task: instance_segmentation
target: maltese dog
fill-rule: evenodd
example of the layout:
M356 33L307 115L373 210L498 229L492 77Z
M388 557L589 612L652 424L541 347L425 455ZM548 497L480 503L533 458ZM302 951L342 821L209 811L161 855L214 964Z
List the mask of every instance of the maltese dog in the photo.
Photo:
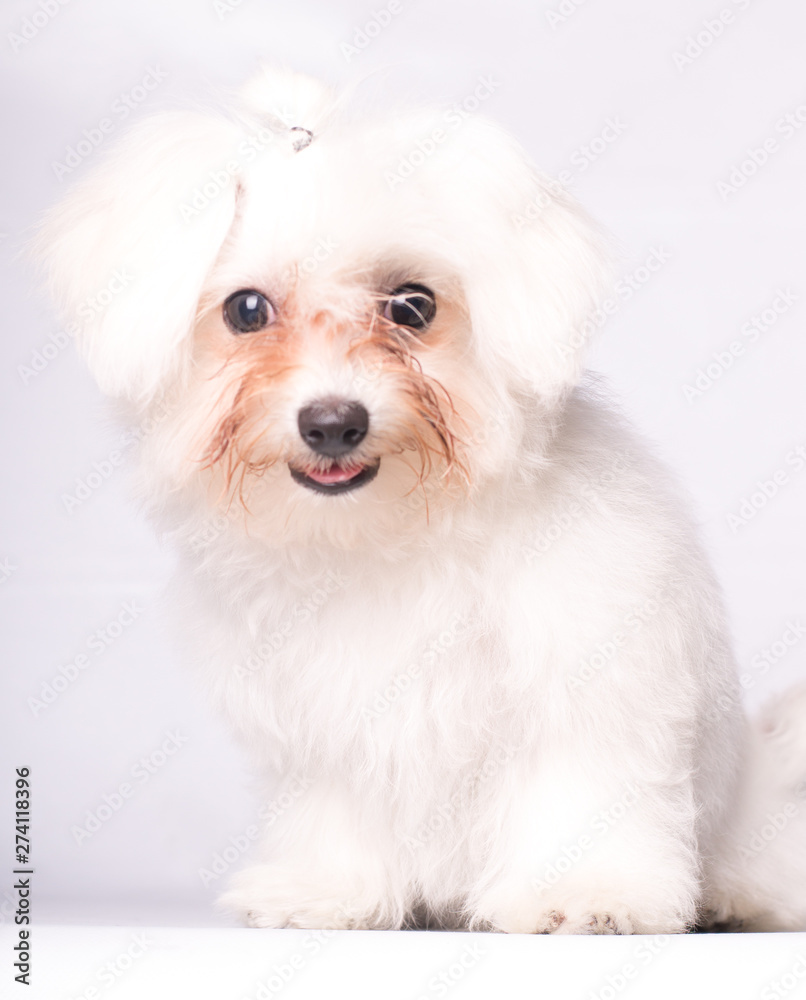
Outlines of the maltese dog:
M224 900L253 927L362 928L425 926L542 933L669 933L722 925L755 929L806 928L806 690L779 701L755 727L745 722L718 588L677 489L632 431L584 383L581 366L590 317L612 274L608 242L561 187L536 171L516 142L498 127L463 108L372 113L307 77L266 69L222 112L173 112L146 119L47 217L36 247L96 380L139 429L143 494L180 554L179 595L192 656L212 695L271 783L281 772L290 789L271 810L259 863L239 873Z

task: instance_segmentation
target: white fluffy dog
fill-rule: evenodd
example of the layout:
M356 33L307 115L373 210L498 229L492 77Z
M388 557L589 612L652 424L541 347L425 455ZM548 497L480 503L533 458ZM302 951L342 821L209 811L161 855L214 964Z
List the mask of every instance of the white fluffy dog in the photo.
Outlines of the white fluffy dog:
M744 723L719 593L674 486L626 426L580 385L584 323L610 276L606 243L572 199L534 170L517 144L496 126L457 109L358 116L330 90L304 76L265 71L225 113L176 112L144 120L48 219L37 244L98 382L145 431L141 457L145 494L182 554L186 627L211 693L266 772L283 771L292 789L272 815L261 864L240 873L226 899L254 926L390 928L420 925L557 933L673 933L721 923L759 929L806 927L805 693L792 696L754 731Z

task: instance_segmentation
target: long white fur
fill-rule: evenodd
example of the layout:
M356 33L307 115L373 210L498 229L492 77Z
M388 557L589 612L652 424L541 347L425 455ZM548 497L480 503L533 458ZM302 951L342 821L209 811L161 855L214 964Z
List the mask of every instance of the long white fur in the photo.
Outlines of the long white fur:
M79 342L99 382L148 433L142 449L143 492L183 557L180 591L188 643L210 691L267 775L281 772L303 789L267 832L262 863L239 874L225 901L256 926L400 927L416 918L447 925L527 932L679 932L710 919L759 929L806 928L804 696L781 707L751 736L742 715L720 595L676 488L633 433L581 383L585 317L610 278L608 245L578 207L536 172L513 140L489 122L424 110L354 119L330 90L302 76L266 70L225 114L177 113L146 120L50 215L37 241L56 294L81 327ZM309 400L337 393L364 403L373 428L365 446L383 457L376 481L342 497L323 497L296 484L283 460L247 480L244 501L222 496L220 476L203 468L203 448L228 402L210 390L218 375L204 338L221 336L220 307L227 294L244 287L265 289L280 303L293 293L305 360L267 396L261 448L290 459L302 453L295 414ZM420 355L421 366L455 397L470 485L448 484L436 472L417 490L397 439L402 405L394 382L350 360L338 341L378 274L415 275L452 309L453 347ZM129 268L132 283L100 312L85 308L118 268ZM756 854L741 847L790 801L787 824ZM196 189L224 178L231 176L196 214L186 212ZM288 125L313 131L311 146L295 153ZM432 154L411 157L436 128L446 133ZM409 178L393 181L402 157L418 161ZM273 134L260 150L249 140L263 128ZM542 206L533 222L520 226L530 203Z

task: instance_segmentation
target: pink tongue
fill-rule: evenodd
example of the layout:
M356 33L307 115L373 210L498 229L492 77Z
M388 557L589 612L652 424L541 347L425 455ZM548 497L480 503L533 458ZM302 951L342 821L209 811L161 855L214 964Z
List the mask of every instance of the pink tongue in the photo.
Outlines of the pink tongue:
M358 473L362 471L362 466L356 465L345 468L341 468L335 465L326 471L312 471L307 473L309 478L321 484L332 484L345 482L355 477Z

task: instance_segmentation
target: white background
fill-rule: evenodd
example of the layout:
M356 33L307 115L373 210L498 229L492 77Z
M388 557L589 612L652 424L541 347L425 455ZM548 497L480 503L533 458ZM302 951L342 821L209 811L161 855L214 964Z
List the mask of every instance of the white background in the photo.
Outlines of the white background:
M788 482L744 525L732 528L726 519L806 441L804 316L806 312L806 126L787 138L779 122L789 112L806 111L806 11L799 0L586 0L559 17L560 0L404 0L388 26L350 58L343 48L384 4L352 0L245 0L221 16L211 0L70 0L22 45L12 37L39 8L34 0L6 1L1 15L3 158L0 256L4 262L0 397L4 413L0 547L4 667L0 718L3 764L0 774L0 848L10 857L11 768L32 768L37 899L56 901L76 921L104 901L126 915L156 899L184 903L197 921L208 919L219 882L204 888L197 873L249 825L256 811L245 761L181 668L158 606L172 564L129 499L124 467L70 513L62 499L118 446L121 431L109 420L99 393L69 346L32 377L21 371L59 328L28 264L18 256L37 218L93 161L94 154L60 180L55 165L104 117L115 122L109 142L126 126L116 109L154 66L167 76L128 119L237 86L261 60L280 62L338 83L384 68L370 83L395 96L461 101L489 74L500 84L482 110L513 130L546 172L572 171L571 190L618 239L624 273L633 272L654 247L671 259L605 323L591 361L621 405L686 483L726 597L751 706L806 675L806 641L794 645L764 673L754 658L785 634L788 622L806 622L804 587L806 471L788 467ZM187 741L94 836L78 846L72 832L173 731ZM90 664L58 698L35 716L28 701L83 651ZM737 339L746 349L696 400L687 399L682 388ZM753 344L741 327L771 305L778 289L790 289L798 300ZM776 148L742 187L726 195L716 186L768 138ZM99 656L88 645L94 633L117 617L125 601L144 610ZM730 20L687 65L675 57L724 9ZM614 142L595 143L609 120L621 123Z

